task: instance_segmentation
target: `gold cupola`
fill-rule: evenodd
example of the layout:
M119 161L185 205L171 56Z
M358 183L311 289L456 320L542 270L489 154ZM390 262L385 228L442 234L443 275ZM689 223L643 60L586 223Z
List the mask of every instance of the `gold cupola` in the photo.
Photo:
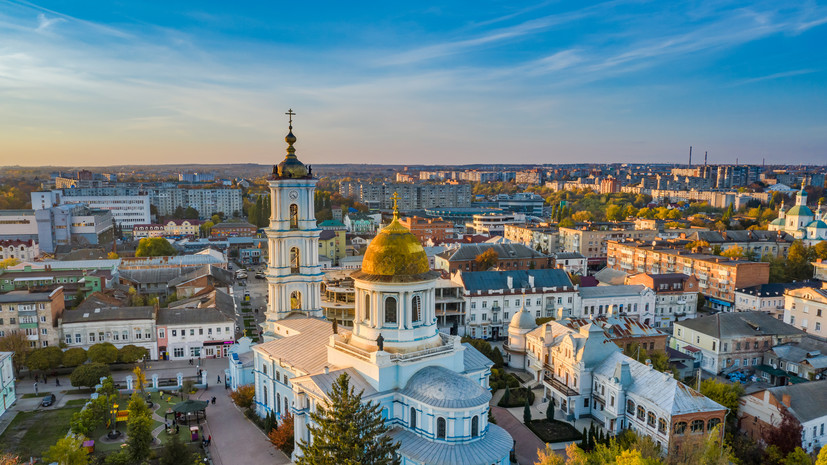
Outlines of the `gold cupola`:
M273 177L282 179L297 178L305 178L310 177L310 170L303 163L299 161L295 154L296 150L293 146L297 140L292 131L292 117L296 114L290 109L286 114L290 116L289 123L289 131L284 141L288 144L286 158L273 169Z
M399 214L397 202L400 197L395 192L393 198L394 203L393 220L389 225L381 230L371 242L366 251L363 259L361 272L368 275L389 277L394 276L410 276L427 274L431 271L427 256L418 238L399 222Z

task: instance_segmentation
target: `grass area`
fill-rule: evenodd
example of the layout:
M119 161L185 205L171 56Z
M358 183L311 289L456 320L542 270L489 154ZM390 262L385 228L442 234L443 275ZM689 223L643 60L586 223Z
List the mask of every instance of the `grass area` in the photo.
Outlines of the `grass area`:
M52 410L40 410L18 413L0 438L0 450L24 457L39 457L68 432L72 415L76 412L80 411L80 407L71 407Z
M530 405L534 403L535 394L530 390L524 387L513 389L509 389L508 397L504 394L498 404L498 406L507 408L524 406L527 398Z
M55 395L61 392L66 392L64 391L43 391L36 394L34 393L27 393L22 395L21 398L40 398L44 397L49 394L55 394Z
M75 406L83 406L90 400L86 399L70 399L72 400L68 400L65 404L66 407Z
M533 420L527 425L529 429L537 435L543 442L550 443L572 441L578 441L582 439L582 434L576 430L573 426L568 423L556 420L550 421L544 419L539 420Z

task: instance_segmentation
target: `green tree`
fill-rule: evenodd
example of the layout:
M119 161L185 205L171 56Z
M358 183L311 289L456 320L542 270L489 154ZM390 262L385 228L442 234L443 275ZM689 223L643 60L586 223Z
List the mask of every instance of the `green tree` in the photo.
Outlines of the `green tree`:
M531 411L529 402L527 397L524 406L523 419L525 424L528 425L532 420Z
M570 218L564 218L558 223L558 227L561 228L573 228L575 225L574 221Z
M813 250L814 258L818 259L827 260L827 241L820 241L812 248Z
M793 451L788 454L782 461L782 465L812 465L813 462L809 455L800 447L796 447Z
M71 385L77 387L83 386L91 388L100 382L100 378L105 377L110 375L110 371L107 365L99 363L81 365L74 369L74 370L70 376Z
M67 367L75 367L82 364L86 362L88 358L86 351L82 348L76 347L68 349L64 352L63 361L63 365Z
M827 447L822 447L818 455L815 465L827 465Z
M12 363L18 378L20 373L20 369L26 365L26 360L32 351L28 339L22 330L11 330L6 333L4 337L0 337L0 351L9 352L13 353Z
M199 213L194 207L190 206L184 210L183 214L183 218L188 219L198 219L199 217Z
M739 400L744 394L744 389L741 384L731 384L717 381L716 379L711 378L702 381L701 386L701 393L707 397L729 409L730 413L727 418L737 419L737 413L739 405Z
M723 257L732 258L740 258L744 257L745 253L743 248L739 246L735 245L724 250L720 255Z
M475 261L478 271L485 271L497 265L499 260L499 256L493 247L486 249L486 250L475 257Z
M214 224L212 221L208 220L203 223L199 226L200 232L202 237L209 237Z
M510 393L510 387L506 386L505 390L501 399L501 401L504 405L508 405L510 398L511 394Z
M43 371L55 369L61 365L63 361L63 351L58 347L52 346L43 348L36 349L27 357L26 365L30 370Z
M0 260L0 270L9 268L10 267L14 266L20 263L20 260L15 258L8 258L6 259Z
M178 435L173 435L169 441L164 446L161 450L159 456L159 461L160 465L178 465L193 464L197 459L186 444L181 441Z
M549 402L548 405L546 412L546 417L549 422L553 422L555 413L554 411L555 407L555 401L553 397L552 398ZM585 431L584 429L584 433L585 435Z
M176 208L173 213L173 217L177 219L183 219L184 217L184 208L181 206L176 207Z
M624 219L623 212L623 208L619 205L609 205L606 209L606 219L610 221L621 221Z
M48 461L62 465L86 465L88 462L88 455L85 449L82 448L82 443L80 439L69 436L59 439L57 443L49 448L45 456Z
M132 394L128 407L130 412L127 428L128 439L127 440L127 450L131 460L135 463L141 463L149 457L151 444L153 439L152 434L153 423L151 418L149 409L141 395L137 392Z
M385 424L378 404L362 402L362 392L356 393L347 374L343 373L334 383L329 393L327 405L317 404L317 411L310 413L311 423L308 427L313 438L312 445L303 440L298 443L303 455L297 459L297 465L333 464L396 465L400 463L397 453L400 446L385 434L389 429Z
M93 344L87 352L89 359L94 363L108 364L115 363L118 358L118 349L112 344L108 342Z
M168 240L162 237L147 237L140 240L136 249L135 256L140 257L167 256L176 255L177 251Z
M126 363L133 363L142 360L144 356L148 356L149 354L147 349L145 348L129 344L117 350L117 358L119 362Z

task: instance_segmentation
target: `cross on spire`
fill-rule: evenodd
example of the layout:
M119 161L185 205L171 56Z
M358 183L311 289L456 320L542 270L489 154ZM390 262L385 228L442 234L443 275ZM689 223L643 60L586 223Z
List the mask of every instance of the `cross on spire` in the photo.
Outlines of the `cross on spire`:
M292 116L296 115L296 113L294 113L292 109L289 109L285 114L289 116L289 121L290 129L292 129Z
M393 212L394 220L398 220L399 218L398 201L400 197L397 192L393 192L395 193L390 197L393 201Z

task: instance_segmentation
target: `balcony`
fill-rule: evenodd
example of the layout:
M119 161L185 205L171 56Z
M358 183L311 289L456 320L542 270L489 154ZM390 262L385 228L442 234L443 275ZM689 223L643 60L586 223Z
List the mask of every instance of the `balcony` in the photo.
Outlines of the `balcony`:
M515 354L525 355L527 350L523 349L513 348L506 342L504 343L503 344L503 349L507 352Z
M544 377L544 382L550 387L564 396L569 397L578 396L579 392L571 388L565 384L561 381L552 376L546 375Z

